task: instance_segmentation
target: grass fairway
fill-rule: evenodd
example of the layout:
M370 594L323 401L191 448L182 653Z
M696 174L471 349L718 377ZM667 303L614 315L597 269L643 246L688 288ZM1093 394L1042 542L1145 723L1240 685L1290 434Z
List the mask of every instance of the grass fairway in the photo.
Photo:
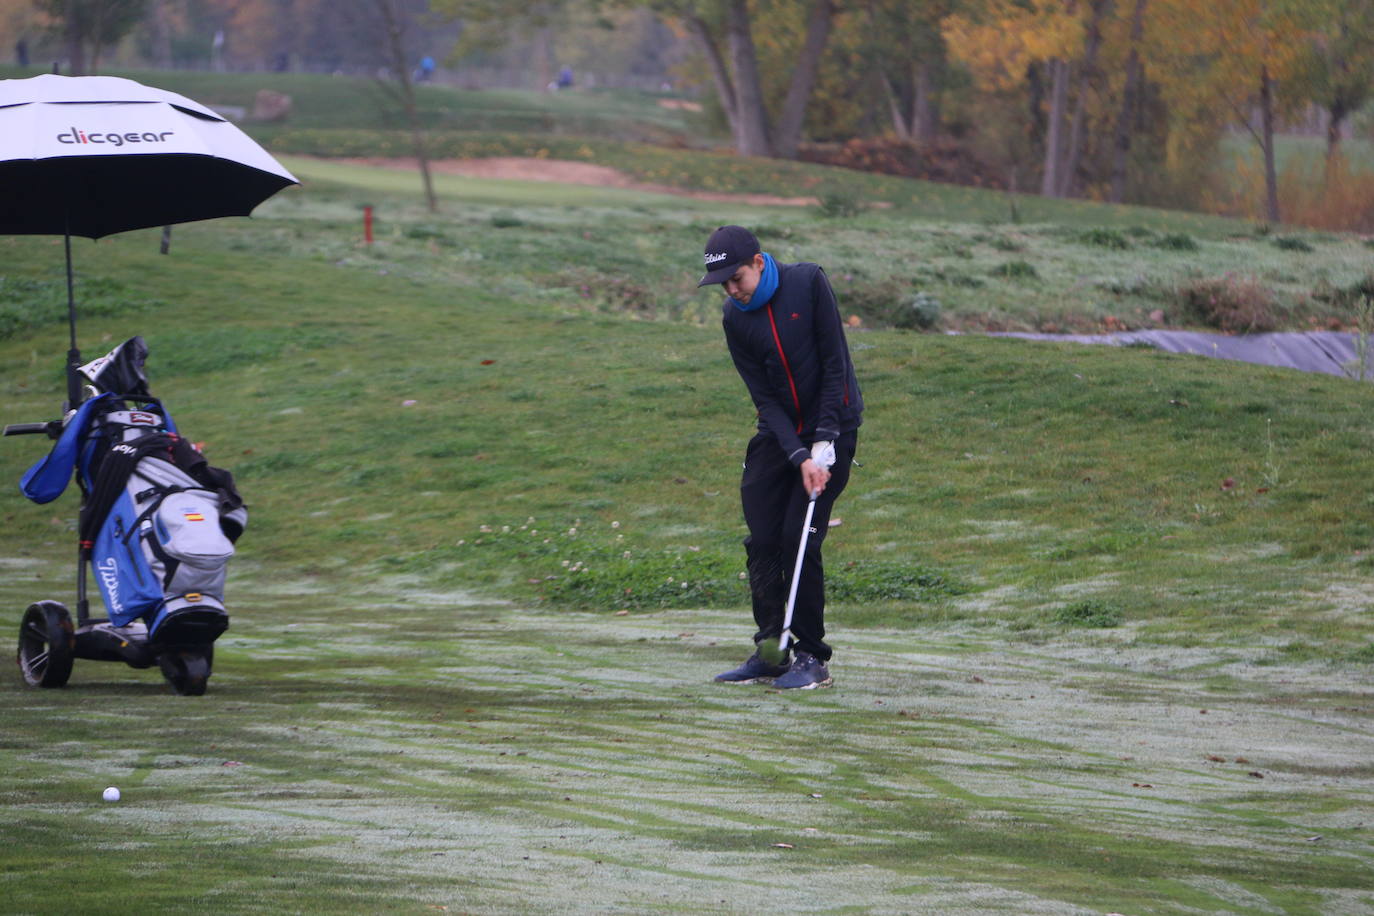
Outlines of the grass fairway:
M156 672L80 660L66 690L30 691L14 673L0 684L0 875L10 912L400 912L1327 913L1374 912L1372 673L1374 669L1374 385L1152 352L862 329L850 337L869 408L856 471L827 549L837 687L798 695L712 685L709 677L740 660L748 639L735 482L753 414L725 353L710 296L691 287L704 233L726 219L761 224L768 247L825 262L846 302L895 278L1014 256L993 239L1034 251L1038 280L1007 282L965 266L967 309L1092 314L1112 291L1082 278L1135 266L1161 278L1273 258L1275 284L1347 286L1358 273L1358 242L1330 236L1299 257L1229 226L1193 229L1200 250L1095 249L1055 223L932 222L897 208L831 221L797 209L729 208L660 195L441 179L444 213L428 215L396 174L300 161L307 186L264 205L256 219L177 227L171 257L158 256L155 231L74 245L84 348L91 357L136 332L149 340L152 386L214 463L234 469L253 513L228 582L232 618L205 698L171 697ZM46 238L0 238L0 388L5 423L48 418L61 398L61 243ZM10 490L0 500L0 627L13 634L29 601L68 597L75 495L35 507ZM30 438L3 441L0 480L14 480L45 445ZM362 204L378 209L378 243L359 242ZM121 803L100 802L104 785L122 788Z

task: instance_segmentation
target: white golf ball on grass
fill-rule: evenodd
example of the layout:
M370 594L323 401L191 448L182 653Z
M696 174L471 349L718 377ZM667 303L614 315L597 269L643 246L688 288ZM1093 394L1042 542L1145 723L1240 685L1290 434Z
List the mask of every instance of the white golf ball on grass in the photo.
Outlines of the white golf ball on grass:
M105 789L102 794L103 800L107 802L116 802L120 800L121 796L120 790L117 787L111 786Z

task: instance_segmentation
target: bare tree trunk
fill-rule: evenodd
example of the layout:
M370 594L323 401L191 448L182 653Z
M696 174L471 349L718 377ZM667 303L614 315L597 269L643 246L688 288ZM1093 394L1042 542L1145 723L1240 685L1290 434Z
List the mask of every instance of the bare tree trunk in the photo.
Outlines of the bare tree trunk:
M1069 197L1076 196L1078 175L1080 165L1085 127L1087 98L1097 75L1097 61L1102 42L1101 22L1111 8L1111 0L1094 0L1091 7L1091 15L1086 35L1083 62L1080 71L1065 168L1060 177L1059 196Z
M392 0L372 0L382 18L387 35L390 64L399 85L398 96L407 121L410 127L415 155L420 172L428 210L435 213L438 209L437 197L434 191L429 158L423 132L419 120L414 88L402 32L403 27L401 18L393 6Z
M86 75L86 60L84 42L82 32L82 26L75 13L69 13L65 26L64 37L67 50L68 62L68 76L81 76Z
M1053 59L1048 62L1051 75L1050 111L1047 128L1041 194L1047 197L1059 197L1061 167L1063 163L1063 131L1069 76L1069 62L1059 59Z
M1266 218L1271 224L1280 222L1274 149L1274 115L1273 82L1266 65L1262 65L1260 76L1260 95L1266 191Z
M914 94L911 118L913 139L921 143L929 143L935 140L939 132L940 106L935 92L932 74L932 64L928 61L921 61L914 66Z
M685 18L688 29L695 38L706 57L719 100L730 127L732 136L738 136L737 120L738 108L734 86L724 59L704 20L697 16L691 15Z
M152 43L154 64L162 68L170 68L173 63L171 40L171 26L168 20L167 0L154 0L150 16L152 29Z
M772 151L767 132L766 117L755 49L752 38L746 0L726 0L726 26L727 42L735 78L737 113L736 147L739 154L749 156L770 156Z
M880 78L884 87L894 131L900 140L909 141L913 140L913 124L908 120L901 97L888 76L884 72Z
M539 27L535 32L532 53L535 58L537 89L541 91L549 91L553 80L553 73L551 59L551 33L549 27Z
M1340 148L1343 132L1343 123L1349 112L1343 99L1337 98L1328 109L1329 116L1326 131L1326 146L1324 182L1329 189L1334 181L1336 167L1340 157Z
M806 37L796 65L793 69L789 86L776 127L774 142L774 154L785 159L796 159L800 143L806 108L817 79L821 58L826 47L834 19L835 7L832 0L815 0L809 13Z
M1137 99L1143 75L1139 52L1139 46L1143 36L1144 13L1148 0L1136 0L1130 35L1130 48L1126 64L1122 103L1116 124L1110 198L1111 202L1118 203L1124 201L1129 152L1132 142L1133 124L1136 114Z

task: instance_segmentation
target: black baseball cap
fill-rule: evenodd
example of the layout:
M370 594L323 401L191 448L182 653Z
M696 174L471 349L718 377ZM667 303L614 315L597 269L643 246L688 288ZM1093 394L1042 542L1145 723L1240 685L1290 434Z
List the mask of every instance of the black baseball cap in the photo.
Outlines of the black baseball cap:
M705 246L704 259L707 272L699 282L698 287L722 283L731 277L741 264L751 261L761 250L758 240L748 229L735 225L721 226L711 235Z

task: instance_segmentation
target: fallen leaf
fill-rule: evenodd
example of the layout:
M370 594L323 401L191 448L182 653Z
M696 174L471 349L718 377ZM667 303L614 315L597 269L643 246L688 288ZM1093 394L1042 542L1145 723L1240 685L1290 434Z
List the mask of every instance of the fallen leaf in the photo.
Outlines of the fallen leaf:
M793 844L781 843L775 843L770 845L774 848L792 849L795 848Z
M1247 774L1252 777L1261 779L1264 778L1262 773L1258 771L1251 771Z
M492 365L495 361L491 359L485 359L481 361L481 365Z
M615 612L615 616L628 616L630 612L627 610L619 610Z
M1206 759L1213 762L1225 762L1225 758L1220 756L1214 755L1207 755Z

